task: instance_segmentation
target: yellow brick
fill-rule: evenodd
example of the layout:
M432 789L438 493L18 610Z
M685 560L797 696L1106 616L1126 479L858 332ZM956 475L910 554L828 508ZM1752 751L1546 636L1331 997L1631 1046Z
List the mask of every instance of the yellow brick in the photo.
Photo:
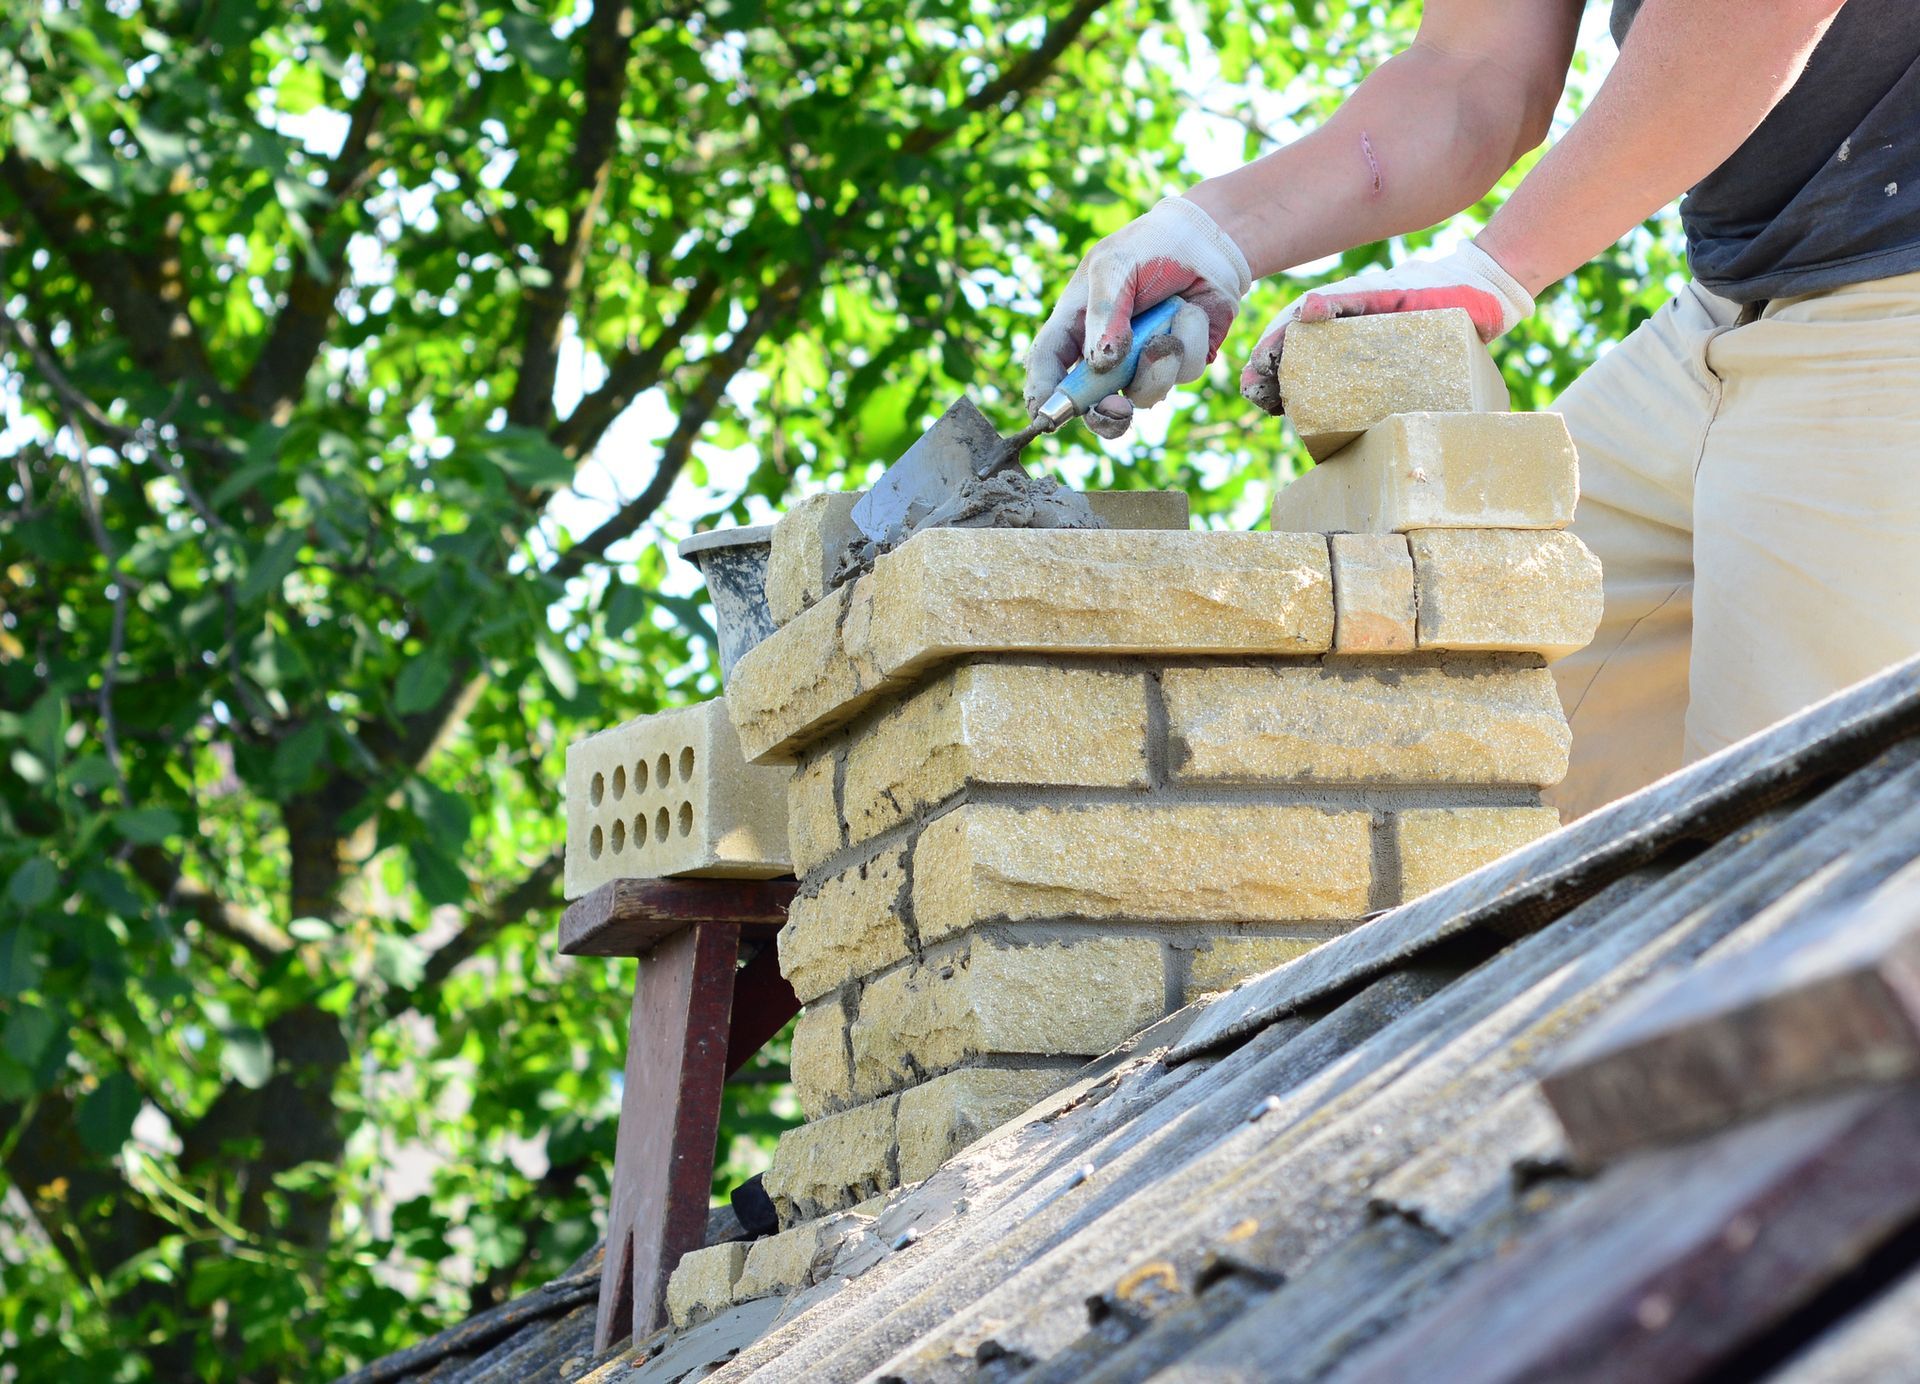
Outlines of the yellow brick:
M906 869L906 848L884 852L825 881L816 892L795 898L778 937L780 967L802 1002L807 1003L855 977L869 974L908 955L906 926L899 906Z
M1016 947L978 937L949 955L896 969L867 983L861 994L859 1014L850 1031L856 1095L868 1098L980 1056L1008 1054L1098 1056L1159 1018L1165 1010L1165 983L1161 945L1142 937L1085 937Z
M1060 654L1306 654L1331 648L1332 602L1326 542L1315 535L1202 532L941 529L924 532L881 560L850 608L845 640L887 676L904 677L941 660L965 653L1039 651Z
M1335 606L1335 651L1342 653L1383 653L1412 651L1416 645L1414 584L1411 557L1406 538L1395 534L1342 533L1330 537Z
M1177 781L1554 784L1566 773L1571 738L1551 674L1543 668L1439 667L1395 669L1289 666L1168 669L1163 675L1172 771Z
M817 1282L825 1266L849 1234L871 1223L871 1217L845 1213L808 1222L753 1242L748 1249L743 1270L732 1291L736 1302L791 1291Z
M1566 532L1497 530L1421 530L1409 536L1415 571L1419 647L1469 651L1533 651L1553 660L1586 646L1596 632L1602 612L1601 564L1579 539Z
M825 595L829 578L846 548L859 534L851 512L861 493L826 492L807 496L794 503L773 528L766 586L769 609L776 624L784 625Z
M1401 413L1389 417L1284 487L1272 502L1271 523L1276 531L1388 533L1430 528L1558 529L1570 524L1578 497L1578 472L1573 445L1562 417L1553 413Z
M759 764L791 762L804 747L847 720L891 685L865 658L849 651L843 644L842 622L862 582L850 587L843 587L803 612L746 653L735 666L726 687L727 704L746 761Z
M739 1242L729 1242L692 1251L684 1255L670 1277L667 1288L667 1306L673 1325L684 1327L697 1318L710 1315L732 1304L734 1286L744 1266L748 1246Z
M1403 900L1411 900L1446 884L1558 828L1558 813L1547 807L1476 807L1409 810L1396 814Z
M966 804L934 821L921 835L915 853L913 902L919 935L925 943L985 920L1061 918L1247 922L1355 918L1366 912L1370 872L1369 817L1364 811L1324 811L1307 806L1127 804L1032 808Z
M917 1182L932 1174L954 1154L1072 1080L1072 1072L1051 1069L1032 1071L989 1069L967 1069L936 1078L903 1094L899 1099L899 1170L902 1183Z
M1264 973L1299 957L1320 945L1320 939L1261 936L1215 937L1208 946L1192 954L1184 999L1189 1003L1203 995L1229 989L1248 977Z
M1305 447L1316 460L1323 459L1391 414L1411 412L1501 412L1510 406L1507 389L1464 309L1371 315L1313 324L1293 323L1288 330L1278 378L1285 411Z
M887 1097L786 1131L781 1135L763 1184L785 1226L850 1207L894 1186L895 1098Z
M790 1065L795 1093L808 1116L815 1117L852 1103L853 1089L847 1053L847 1015L839 997L828 997L809 1003L795 1026L791 1044Z
M985 664L961 668L907 698L899 709L857 739L848 753L844 797L851 839L856 843L876 835L971 784L1042 784L1144 788L1148 781L1145 683L1140 675L1081 668Z
M789 852L794 872L802 877L842 848L842 834L835 794L836 765L838 749L807 756L792 772L787 791L787 821Z

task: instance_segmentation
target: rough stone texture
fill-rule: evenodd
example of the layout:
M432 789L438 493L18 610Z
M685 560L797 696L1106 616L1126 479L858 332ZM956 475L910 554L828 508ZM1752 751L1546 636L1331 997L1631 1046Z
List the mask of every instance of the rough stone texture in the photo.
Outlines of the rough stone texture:
M954 1154L1072 1080L1073 1073L1056 1069L1029 1071L972 1068L950 1073L908 1091L899 1098L899 1172L902 1183L917 1182L932 1174Z
M806 757L792 772L787 791L787 823L789 854L795 874L804 876L842 848L842 832L835 792L837 752L830 751Z
M845 638L887 676L904 677L943 659L970 652L1043 651L1052 654L1309 654L1328 650L1332 642L1332 597L1326 541L1317 535L1258 533L984 530L936 530L923 533L886 558L857 586Z
M667 1307L674 1326L683 1327L698 1317L705 1316L731 1305L734 1287L744 1266L748 1246L739 1242L728 1242L692 1251L684 1255L668 1281Z
M787 1293L817 1281L824 1267L846 1236L870 1223L871 1217L845 1212L802 1224L753 1242L747 1252L744 1268L732 1291L737 1302L778 1293Z
M565 776L567 827L564 894L572 900L613 879L691 876L773 877L789 873L784 775L746 764L725 705L718 700L643 717L574 742L567 751Z
M796 1097L811 1118L852 1103L853 1089L846 1047L847 1014L839 997L824 997L808 1004L796 1023L791 1043L790 1066Z
M861 653L846 648L842 626L856 587L844 587L797 616L746 653L735 666L726 686L726 699L745 759L754 764L790 762L799 750L826 731L842 724L891 684Z
M810 495L796 501L774 526L766 585L769 609L776 624L783 625L823 597L829 589L831 575L842 554L860 533L851 516L854 506L864 492L827 492Z
M875 971L909 955L908 932L899 906L907 863L905 847L886 851L825 881L816 892L795 897L778 937L780 967L802 1003L808 1003L849 980Z
M1274 531L1385 533L1430 528L1559 529L1571 523L1578 497L1578 467L1564 419L1552 413L1402 413L1388 417L1279 491L1272 504L1271 521Z
M1355 918L1366 912L1370 878L1369 817L1365 812L1254 804L1206 805L1140 803L1024 808L967 803L933 822L919 837L914 860L913 908L923 943L987 920L1061 918L1247 922Z
M859 1016L850 1030L855 1094L866 1099L979 1056L1004 1054L1098 1056L1164 1014L1166 989L1161 944L1149 937L1081 937L1018 947L976 936L952 952L897 969L869 982L862 991Z
M763 1184L785 1226L850 1207L894 1186L895 1097L888 1097L787 1130L781 1136Z
M1185 490L1138 490L1134 491L1086 491L1086 498L1096 517L1113 530L1187 530L1190 525L1190 499Z
M1278 380L1285 410L1303 444L1316 461L1325 458L1391 414L1410 412L1502 412L1509 407L1508 390L1463 308L1354 317L1323 323L1294 323L1289 327Z
M1397 534L1342 533L1330 537L1335 609L1334 649L1341 653L1407 653L1416 647L1416 617L1413 569L1407 539Z
M1546 668L1475 667L1365 668L1294 665L1262 667L1169 668L1162 678L1168 717L1169 757L1174 779L1183 782L1369 782L1551 785L1566 773L1571 737L1553 681Z
M1535 651L1552 660L1585 647L1597 630L1602 610L1602 575L1599 560L1571 533L1548 531L1482 530L1421 530L1409 536L1415 571L1418 643L1422 649Z
M859 843L905 820L972 783L1070 785L1145 788L1148 782L1146 689L1143 676L1084 668L984 664L960 668L905 700L899 709L859 738L849 751L844 783L844 807L852 841Z
M1413 900L1559 828L1558 814L1548 807L1468 807L1406 810L1396 814L1402 900Z
M1263 973L1305 954L1321 944L1319 939L1263 936L1215 937L1210 945L1191 953L1184 1000L1189 1003L1203 995L1229 989L1247 977Z

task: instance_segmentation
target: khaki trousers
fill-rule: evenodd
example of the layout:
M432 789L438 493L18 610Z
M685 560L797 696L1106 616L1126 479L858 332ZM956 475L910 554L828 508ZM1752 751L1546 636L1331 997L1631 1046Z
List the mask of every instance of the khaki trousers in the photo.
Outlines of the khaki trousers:
M1920 651L1920 272L1768 304L1759 316L1692 284L1591 367L1559 400L1580 457L1582 496L1572 530L1599 556L1604 568L1605 614L1593 644L1554 666L1574 736L1571 772L1547 797L1568 821Z

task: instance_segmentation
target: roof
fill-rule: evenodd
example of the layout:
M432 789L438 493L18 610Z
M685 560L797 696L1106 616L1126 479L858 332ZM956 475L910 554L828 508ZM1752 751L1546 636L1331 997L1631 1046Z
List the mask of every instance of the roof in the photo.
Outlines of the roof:
M619 1381L721 1380L1106 1381L1157 1379L1875 1379L1920 1357L1920 1046L1913 1037L1920 960L1907 954L1920 904L1920 664L1915 659L1223 995L1180 1011L1080 1073L1072 1085L893 1198L875 1224L842 1245L825 1280L787 1300L765 1298L591 1362L567 1334L592 1317L563 1281L541 1319L497 1337L491 1358L519 1358L530 1377ZM363 1377L470 1380L504 1377L471 1364Z

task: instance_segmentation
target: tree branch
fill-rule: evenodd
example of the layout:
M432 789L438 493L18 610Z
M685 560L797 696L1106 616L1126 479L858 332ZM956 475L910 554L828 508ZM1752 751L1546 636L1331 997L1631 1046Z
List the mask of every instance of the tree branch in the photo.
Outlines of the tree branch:
M607 379L600 388L582 398L568 417L551 432L552 439L564 454L577 461L588 455L614 420L641 393L657 384L662 375L665 361L717 299L722 283L720 276L710 269L690 287L681 310L646 347L622 356L609 365ZM750 272L752 265L742 265L741 272Z
M141 846L132 851L129 862L134 872L171 907L177 908L197 920L204 928L239 945L263 962L278 958L294 948L295 941L271 921L251 909L225 901L205 887L184 877L180 864L158 846Z
M557 848L537 863L523 880L505 892L483 911L469 917L462 929L427 958L421 980L409 990L389 992L382 1004L383 1016L389 1019L423 1004L461 964L476 954L508 927L525 920L530 915L560 903L557 890L564 868L564 848Z

